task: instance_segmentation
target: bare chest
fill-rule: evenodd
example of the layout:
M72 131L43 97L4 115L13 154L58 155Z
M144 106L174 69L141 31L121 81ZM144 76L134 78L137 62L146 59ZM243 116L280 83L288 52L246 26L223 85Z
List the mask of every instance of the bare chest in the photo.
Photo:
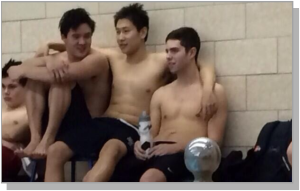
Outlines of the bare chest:
M201 108L201 97L202 95L200 91L188 91L184 92L184 90L181 92L174 92L169 94L169 96L165 97L161 107L162 115L163 119L167 120L168 119L174 119L183 118L181 117L188 119L199 119L200 117L199 112Z
M125 63L120 62L120 63L113 65L112 70L113 74L113 78L112 87L113 91L130 92L135 92L141 94L153 94L155 90L156 90L164 84L165 68L160 66L155 63L143 63L132 65Z
M24 112L18 111L12 111L8 112L3 112L2 115L2 127L4 128L8 126L16 126L21 124L25 119L25 117Z

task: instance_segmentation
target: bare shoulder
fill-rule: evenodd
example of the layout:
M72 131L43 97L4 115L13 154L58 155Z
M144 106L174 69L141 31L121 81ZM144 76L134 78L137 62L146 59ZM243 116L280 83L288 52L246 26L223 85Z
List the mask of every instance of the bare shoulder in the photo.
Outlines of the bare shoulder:
M167 59L166 58L166 53L164 52L161 52L157 53L151 53L152 57L158 62L162 63L166 63Z
M107 56L101 52L97 51L98 50L91 49L90 54L87 56L92 57L93 57L95 61L97 61L103 63L107 63Z
M93 47L92 50L100 53L107 57L108 59L112 59L120 57L122 57L125 55L117 48L99 48Z
M159 88L155 91L153 96L156 95L154 96L159 97L161 98L169 94L171 94L169 93L173 91L172 90L175 85L175 81L171 83L166 85Z
M163 87L158 88L154 93L152 97L153 100L160 100L167 92L167 88L165 86L161 86Z
M67 53L66 51L64 52L60 52L52 54L49 55L44 57L39 57L45 59L45 61L51 62L55 62L64 60L68 59Z

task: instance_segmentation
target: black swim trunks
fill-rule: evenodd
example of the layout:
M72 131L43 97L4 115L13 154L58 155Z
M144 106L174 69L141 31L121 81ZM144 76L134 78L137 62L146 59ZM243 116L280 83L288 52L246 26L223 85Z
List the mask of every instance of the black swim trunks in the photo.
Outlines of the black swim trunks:
M181 153L171 154L173 155L156 156L144 161L136 158L134 154L132 154L123 158L116 167L116 169L112 177L111 182L138 182L143 174L148 170L152 168L157 169L165 175L168 182L175 182L182 181L193 180L193 175L187 169L185 165L184 158L184 152L179 152ZM154 145L165 144L173 144L176 142L164 141L154 142Z
M134 144L139 138L138 129L134 126L128 123L124 120L120 119L105 117L96 118L92 119L85 102L84 96L78 84L72 89L71 98L71 103L62 121L56 137L56 141L61 141L65 143L74 153L76 155L84 157L89 157L94 155L98 156L101 149L107 141L111 139L115 139L119 140L125 144L127 149L127 153L132 153ZM45 132L47 125L49 112L47 107L47 109L43 117L43 128Z

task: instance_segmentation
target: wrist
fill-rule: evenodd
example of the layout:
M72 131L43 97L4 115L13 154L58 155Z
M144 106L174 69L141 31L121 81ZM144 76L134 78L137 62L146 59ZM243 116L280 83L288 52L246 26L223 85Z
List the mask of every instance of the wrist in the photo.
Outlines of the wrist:
M213 91L213 87L214 86L210 85L207 84L203 86L203 90L206 92L212 92Z

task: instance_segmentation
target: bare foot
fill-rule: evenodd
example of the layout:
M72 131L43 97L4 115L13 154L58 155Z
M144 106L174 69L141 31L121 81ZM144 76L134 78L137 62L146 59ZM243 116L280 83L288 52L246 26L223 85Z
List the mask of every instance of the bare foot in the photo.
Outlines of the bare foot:
M53 144L54 140L46 139L43 138L41 142L40 142L36 148L32 153L31 157L34 159L41 159L46 158L46 154L48 149L51 144Z
M32 152L35 150L40 141L41 140L31 140L30 142L24 150L17 149L15 152L15 154L21 158L26 157L31 157Z

